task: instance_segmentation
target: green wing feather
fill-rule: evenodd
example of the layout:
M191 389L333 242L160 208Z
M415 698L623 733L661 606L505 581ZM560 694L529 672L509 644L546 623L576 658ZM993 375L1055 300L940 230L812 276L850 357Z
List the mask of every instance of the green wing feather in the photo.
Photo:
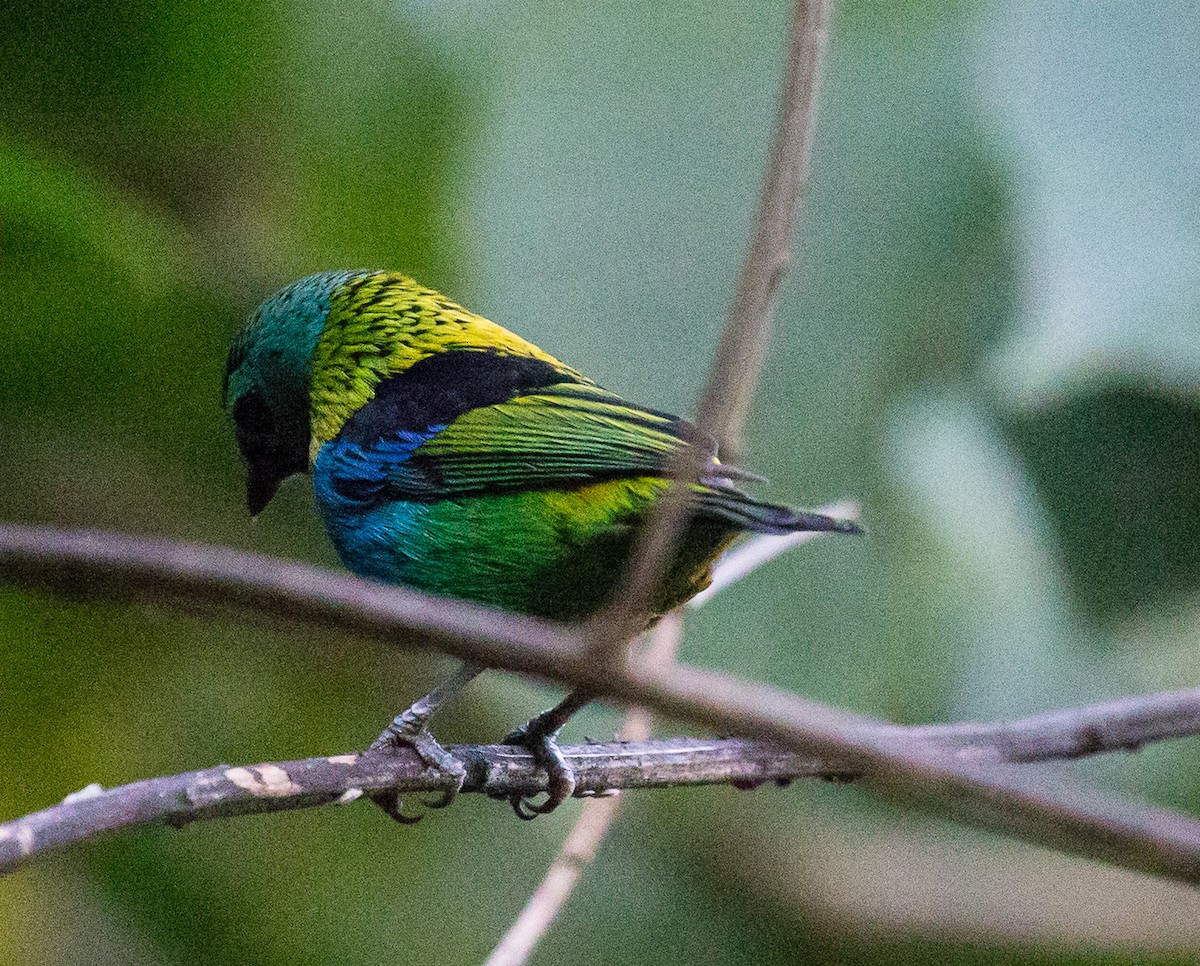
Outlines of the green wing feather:
M465 413L422 445L389 473L389 494L400 499L452 498L473 493L542 488L560 483L575 483L616 478L666 474L675 451L699 445L708 464L716 471L715 446L684 421L627 403L619 397L595 386L565 383Z
M693 488L699 514L723 520L737 530L786 534L800 529L858 533L856 523L759 501L737 488L733 481L758 478L718 461L715 443L684 420L631 404L595 385L561 384L499 404L472 410L417 448L388 478L394 495L402 499L444 499L486 492L509 492L624 478L666 477L678 450L699 448L704 464L700 480Z

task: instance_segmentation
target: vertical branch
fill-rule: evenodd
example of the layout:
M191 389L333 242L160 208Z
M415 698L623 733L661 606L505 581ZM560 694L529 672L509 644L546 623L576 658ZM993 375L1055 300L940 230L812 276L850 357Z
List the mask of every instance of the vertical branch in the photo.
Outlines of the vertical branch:
M787 61L778 121L750 243L728 319L721 334L713 365L697 407L696 422L700 430L716 439L724 461L733 462L740 456L744 427L768 345L779 285L792 255L801 194L808 183L815 117L816 90L828 31L830 0L794 0L789 28ZM653 590L689 517L689 485L697 480L702 468L694 451L682 451L670 472L676 483L643 529L632 557L628 575L612 603L592 623L592 634L599 656L612 660L620 655L631 634L644 625L643 617L650 609Z
M484 966L523 966L542 937L557 918L586 869L594 860L620 808L621 799L615 795L589 798L540 885L486 962ZM723 557L714 568L712 586L689 601L687 607L693 609L706 603L717 593L788 549L822 536L813 532L804 532L781 537L762 535ZM683 613L681 608L664 617L649 636L649 644L640 664L650 672L668 668L673 664L682 641ZM619 730L621 740L629 742L646 741L651 737L654 716L643 707L633 706L624 716ZM858 508L849 502L820 508L820 512L855 516Z
M801 193L808 180L814 127L816 88L828 31L829 0L794 0L789 26L786 68L777 126L758 207L753 234L711 370L697 407L697 428L715 438L724 460L733 462L740 456L744 427L767 349L779 285L791 257ZM594 618L589 628L593 652L604 661L621 660L630 637L642 626L651 606L653 591L690 516L689 485L698 480L703 469L696 452L680 451L669 474L676 482L637 538L628 573L611 605ZM618 800L612 798L589 801L545 879L489 959L488 966L521 966L559 913L616 818ZM678 612L665 617L656 629L645 661L648 671L672 665L682 634L682 615ZM653 716L635 706L625 717L622 730L627 739L649 737Z
M697 425L716 438L725 461L735 462L741 455L742 436L768 344L778 288L792 256L801 193L807 187L815 123L815 98L828 30L829 0L795 0L789 31L787 64L779 118L752 236L728 320L719 341L714 363L697 408Z

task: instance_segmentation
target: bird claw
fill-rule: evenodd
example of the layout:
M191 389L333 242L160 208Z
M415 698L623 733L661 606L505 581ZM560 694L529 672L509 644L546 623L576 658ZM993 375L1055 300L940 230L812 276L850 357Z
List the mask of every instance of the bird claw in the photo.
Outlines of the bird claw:
M422 798L420 802L428 809L440 809L448 807L456 798L458 793L458 789L451 790L447 789L441 792L437 798Z
M410 747L427 767L441 777L448 779L447 787L441 790L439 797L420 799L425 807L433 809L445 808L454 801L466 778L466 770L463 764L435 740L420 717L405 712L389 725L368 748L368 753L388 752L402 746ZM406 825L415 824L422 817L402 814L403 803L396 791L385 791L373 794L371 798L391 819Z
M406 815L403 811L403 801L396 790L385 790L370 794L371 801L377 806L391 819L403 825L413 825L420 821L423 816L417 815Z
M531 802L529 799L518 795L511 796L508 800L516 816L523 821L531 821L536 818L541 814Z
M502 744L526 747L531 753L537 766L544 768L547 774L547 785L546 798L539 803L519 794L508 797L508 801L518 818L527 821L551 812L574 793L575 787L574 772L557 746L557 730L548 733L540 729L535 720L511 733L502 740Z

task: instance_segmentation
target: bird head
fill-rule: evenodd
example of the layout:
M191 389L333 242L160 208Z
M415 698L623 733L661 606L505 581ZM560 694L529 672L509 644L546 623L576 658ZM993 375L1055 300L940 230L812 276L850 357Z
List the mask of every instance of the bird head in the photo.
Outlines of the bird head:
M308 276L276 292L259 306L233 343L226 364L222 396L224 408L234 424L237 442L248 468L247 503L252 516L264 509L285 479L308 469L310 441L310 388L313 353L323 330L334 290L361 272L339 271Z

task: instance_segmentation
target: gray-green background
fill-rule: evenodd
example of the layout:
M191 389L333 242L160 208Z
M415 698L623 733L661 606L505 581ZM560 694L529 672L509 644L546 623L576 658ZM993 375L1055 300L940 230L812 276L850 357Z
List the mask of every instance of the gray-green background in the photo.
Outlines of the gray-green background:
M243 474L217 400L225 349L240 320L268 290L310 270L356 266L406 269L643 403L688 412L702 381L745 244L779 83L786 3L295 2L33 0L0 9L0 517L207 540L336 565L300 480L252 526L242 506ZM1194 684L1199 674L1200 438L1200 12L1194 2L981 1L931 4L842 3L836 12L804 227L749 432L747 462L770 478L764 494L809 505L848 495L862 501L868 538L814 543L754 575L691 620L684 658L901 722L1015 715L1086 700ZM1200 901L1187 891L880 807L854 788L801 786L748 794L725 789L637 795L535 962L924 963L1189 962L1200 941ZM86 846L0 881L0 961L7 963L479 963L538 881L579 806L527 825L496 803L469 799L402 830L365 805L142 833ZM339 752L363 746L397 709L448 669L444 659L152 610L71 604L0 590L0 818L42 807L95 780L105 785L208 765ZM1070 768L1083 779L1197 813L1197 744L1193 741ZM452 707L439 728L445 739L494 739L555 696L497 672ZM603 709L586 714L571 734L606 735L616 717Z

